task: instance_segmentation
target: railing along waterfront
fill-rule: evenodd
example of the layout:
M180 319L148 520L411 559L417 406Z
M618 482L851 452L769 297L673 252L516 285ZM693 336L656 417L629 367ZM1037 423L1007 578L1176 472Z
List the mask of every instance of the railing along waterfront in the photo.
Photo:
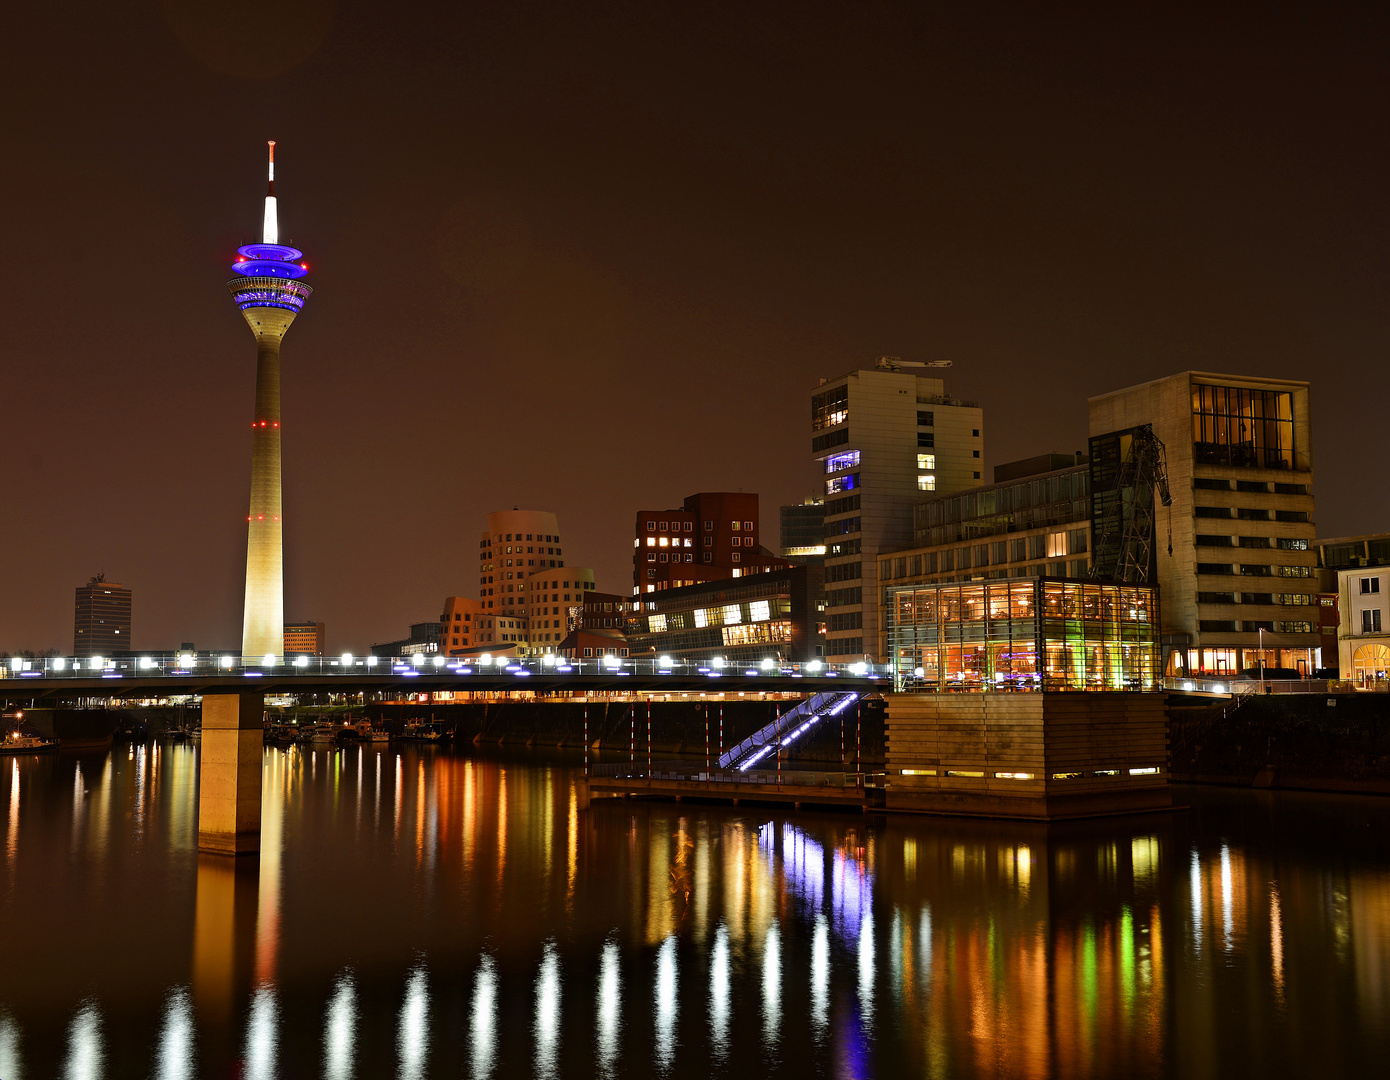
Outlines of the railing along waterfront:
M700 676L716 679L725 676L764 677L771 679L826 678L891 679L891 667L866 663L834 664L818 660L795 662L773 657L750 662L715 657L709 661L687 661L670 657L640 658L606 657L573 659L551 654L523 658L485 654L467 658L422 653L391 657L367 655L264 657L255 662L233 654L136 654L118 657L11 657L0 660L0 679L104 679L242 675L248 678L298 676L339 678L397 676L404 680L425 676L509 675L520 679L561 676Z
M1236 697L1264 694L1322 694L1339 692L1351 688L1351 684L1319 679L1264 679L1240 677L1232 678L1164 678L1163 685L1164 690L1206 693Z

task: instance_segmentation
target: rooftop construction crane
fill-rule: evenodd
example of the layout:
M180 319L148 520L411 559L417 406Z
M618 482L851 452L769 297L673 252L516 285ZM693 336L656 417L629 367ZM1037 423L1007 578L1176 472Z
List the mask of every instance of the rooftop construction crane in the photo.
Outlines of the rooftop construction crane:
M1109 461L1098 461L1093 440L1092 469L1092 498L1095 505L1093 555L1090 577L1094 580L1114 580L1129 583L1148 583L1153 562L1152 547L1155 537L1155 491L1165 507L1171 506L1172 500L1166 473L1166 454L1164 445L1147 424L1118 435L1118 455L1109 455ZM1113 469L1114 486L1102 486L1102 480ZM1171 525L1167 551L1172 554Z

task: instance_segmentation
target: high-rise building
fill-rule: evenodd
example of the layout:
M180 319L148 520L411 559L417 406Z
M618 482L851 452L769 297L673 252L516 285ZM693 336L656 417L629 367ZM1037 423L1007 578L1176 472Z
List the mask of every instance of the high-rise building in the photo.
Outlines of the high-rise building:
M106 581L104 574L98 574L76 590L74 642L74 655L79 657L106 656L131 652L132 592L120 584Z
M283 652L286 656L293 655L324 656L326 651L325 632L325 624L321 622L303 622L299 623L285 624L283 631Z
M993 485L931 498L914 507L913 543L908 547L879 553L877 578L884 588L879 601L880 653L888 649L888 595L904 584L950 583L1012 578L1086 578L1090 570L1091 529L1090 472L1085 456L1048 454L995 467ZM829 630L835 631L839 610L859 596L831 590L860 587L835 585L826 594Z
M1172 507L1155 506L1150 570L1159 587L1165 675L1206 674L1225 676L1256 666L1263 655L1266 666L1314 671L1320 642L1316 563L1309 383L1189 371L1089 399L1093 507L1103 505L1103 476L1123 477L1124 444L1134 430L1147 424L1165 447Z
M914 505L929 493L948 493L980 485L983 466L983 413L977 404L947 396L944 380L901 370L912 365L882 357L875 368L857 370L822 383L811 393L811 455L825 502L825 591L837 597L837 606L826 610L827 626L826 655L833 662L848 662L878 655L878 553L912 543Z
M480 538L480 608L496 625L490 628L499 648L510 647L523 656L557 651L566 631L571 605L582 605L583 595L596 587L592 568L566 567L555 513L515 509L488 514L488 529Z
M227 285L255 338L258 350L255 407L252 418L253 442L242 652L243 658L258 661L264 656L283 657L283 584L280 343L312 291L301 279L308 273L301 250L279 244L272 141L269 145L269 188L265 200L262 242L241 247L231 269L238 276Z
M811 560L821 563L825 554L824 511L824 498L817 496L805 498L802 504L782 506L780 510L780 526L781 554L783 558L796 563L804 563Z
M757 493L701 492L687 497L680 509L638 511L634 522L633 595L682 587L700 582L747 576L791 565L759 544L759 510Z

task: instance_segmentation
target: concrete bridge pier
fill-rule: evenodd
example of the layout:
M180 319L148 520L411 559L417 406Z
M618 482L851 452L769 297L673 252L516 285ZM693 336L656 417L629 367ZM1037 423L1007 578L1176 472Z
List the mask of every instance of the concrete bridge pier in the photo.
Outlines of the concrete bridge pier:
M230 855L252 854L260 851L264 701L260 692L203 695L202 704L202 738L200 754L198 848L203 853Z

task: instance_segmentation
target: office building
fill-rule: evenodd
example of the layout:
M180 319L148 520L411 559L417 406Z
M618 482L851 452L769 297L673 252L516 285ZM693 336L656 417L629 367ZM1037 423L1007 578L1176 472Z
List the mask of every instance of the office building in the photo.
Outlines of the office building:
M410 633L407 638L381 643L373 643L370 648L370 655L390 657L420 654L428 655L440 652L441 630L441 622L432 620L410 624Z
M1134 445L1133 432L1148 424L1164 446L1172 507L1155 506L1149 577L1159 585L1166 674L1228 675L1256 666L1262 654L1267 666L1313 671L1319 647L1312 456L1309 388L1306 382L1189 371L1092 398L1089 402L1093 507L1102 507L1102 496L1122 481L1101 482L1101 475L1124 476L1125 444Z
M489 628L496 644L513 646L520 657L556 651L568 630L569 608L581 604L584 595L595 588L594 571L585 567L566 567L557 516L551 512L513 509L488 514L488 529L480 538L480 608L496 625Z
M1336 572L1341 616L1338 633L1338 666L1341 677L1360 689L1386 689L1390 673L1390 591L1390 567L1377 567L1342 569Z
M479 600L458 596L446 597L440 620L439 633L440 652L447 656L465 656L485 650L493 640L492 623Z
M887 587L887 637L896 688L911 691L1155 690L1162 687L1156 591L1154 586L1039 578L981 581L966 584L928 583Z
M305 622L285 625L283 631L283 652L285 656L297 655L320 656L326 655L325 624L321 622Z
M253 442L242 651L243 658L259 662L263 656L283 656L283 581L280 347L283 338L312 291L301 279L307 274L302 251L278 243L278 214L274 186L274 142L270 142L269 190L265 200L262 243L242 246L231 269L237 276L227 285L254 336L258 350L255 403L251 419Z
M930 493L951 493L980 485L983 466L983 413L977 404L948 397L943 379L915 374L901 361L882 357L874 369L861 369L824 382L811 393L811 455L824 504L825 552L825 589L836 602L827 608L827 620L837 628L827 633L827 659L842 662L878 657L878 554L912 543L913 506Z
M913 508L913 545L878 555L878 578L884 590L879 604L886 603L888 591L902 585L1045 576L1079 578L1088 577L1091 528L1088 463L1083 455L1048 454L996 467L993 485L928 499ZM843 594L840 589L858 590L859 585L827 586L827 629L833 632L845 601L858 601L858 593ZM877 652L888 655L888 642L881 639ZM885 636L888 624L880 618Z
M634 520L633 595L681 587L705 581L737 578L791 565L761 545L758 497L755 493L703 492L687 497L680 509L638 511Z
M109 656L131 652L132 592L120 584L106 581L104 574L98 574L76 590L74 630L74 657Z
M805 499L801 504L782 506L780 512L781 556L793 564L802 564L812 560L823 563L825 553L824 514L824 498L813 496Z
M634 612L627 620L626 637L631 656L641 658L665 655L691 662L707 663L719 656L732 663L753 663L769 659L802 662L822 658L823 624L821 620L822 569L815 566L796 566L732 580L712 581L635 597Z
M626 631L629 619L642 603L638 600L610 593L591 592L584 595L582 603L576 610L569 632L562 642L559 651L568 658L577 659L611 656L622 658L629 655Z
M1375 533L1355 536L1316 540L1319 616L1322 647L1320 663L1322 669L1329 673L1339 665L1341 633L1339 571L1352 569L1390 566L1390 534ZM1350 673L1342 667L1339 678L1351 678Z

